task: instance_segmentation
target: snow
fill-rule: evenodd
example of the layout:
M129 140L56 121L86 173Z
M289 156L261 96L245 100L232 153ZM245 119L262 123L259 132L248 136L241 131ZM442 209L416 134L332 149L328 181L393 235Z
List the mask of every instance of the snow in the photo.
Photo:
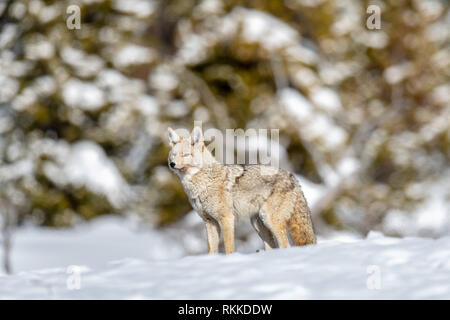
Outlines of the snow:
M199 63L205 60L208 56L208 50L211 46L210 39L207 39L206 37L195 34L189 34L186 39L184 39L182 46L177 53L177 63L180 63L188 65L194 65Z
M14 248L12 252L12 262L15 272L31 271L38 269L49 269L72 265L85 265L90 268L97 269L106 267L110 261L118 260L124 257L131 257L148 260L174 258L181 257L184 252L182 246L160 232L153 231L148 229L144 232L138 230L132 221L112 216L105 216L71 229L61 229L39 228L28 226L18 230L14 237Z
M279 97L280 102L286 113L296 120L300 125L299 130L304 138L311 140L316 139L320 139L325 147L331 149L335 149L339 147L344 143L348 136L347 132L342 128L336 125L333 119L328 115L316 112L313 104L297 90L290 88L285 88L280 91ZM315 104L319 105L324 109L336 111L341 107L340 101L337 93L330 89L318 88L320 92L313 94Z
M349 176L357 171L361 165L357 158L351 157L345 157L340 160L336 166L337 172L338 172L340 176L345 177Z
M450 32L447 26L448 22L450 19L450 13L447 13L446 18L438 21L426 27L425 32L427 39L429 39L434 42L438 43L443 43L449 39L450 37Z
M137 103L139 105L142 103L138 101L145 95L145 84L144 80L127 78L121 73L116 70L111 69L107 69L101 71L97 77L96 83L103 91L109 102L116 104L133 105Z
M4 49L5 48L13 41L14 41L16 37L18 32L18 28L16 24L8 23L10 24L5 24L1 33L0 34L0 48Z
M336 91L329 88L317 87L312 90L311 95L311 101L319 107L326 111L330 112L335 113L341 110L342 108L341 102L339 96Z
M98 145L90 141L80 141L71 146L69 152L62 159L58 159L59 164L49 163L44 164L44 171L49 178L59 184L64 184L69 183L78 187L85 186L90 190L105 195L113 206L120 207L129 195L128 187L126 182L115 165L106 155L102 148Z
M331 150L337 149L343 145L348 136L346 131L340 127L335 124L333 119L327 115L318 113L314 116L312 120L304 124L304 125L301 129L302 134L308 139L312 140L317 139L321 141L323 146Z
M157 90L166 91L170 91L175 89L179 84L178 80L176 76L168 65L159 65L149 78L149 80L151 87Z
M312 117L314 108L312 104L298 91L294 89L288 88L283 88L280 93L280 102L288 114L295 118L295 119L301 123L304 123Z
M300 41L300 37L296 30L291 27L287 24L268 14L258 10L247 9L242 7L235 7L223 20L221 24L221 33L224 35L229 37L238 32L244 42L260 44L263 48L269 51L273 51L295 45Z
M15 60L15 57L13 52L9 50L2 50L0 53L0 73L6 75L14 77L21 77L31 70L33 63L30 61L19 61Z
M325 194L326 190L326 186L322 184L318 184L314 183L300 175L296 175L296 177L307 200L309 207L313 207L316 205L317 201L321 199L321 197Z
M8 165L5 165L0 168L0 181L4 182L8 181L22 177L26 177L26 176L31 174L34 168L34 164L30 161L27 159L23 160L20 160Z
M383 49L389 42L389 36L384 32L380 30L377 30L377 32L370 31L368 30L364 30L364 31L356 33L352 33L352 37L355 42L359 43L364 46L373 48L378 49Z
M60 54L63 61L67 64L71 66L76 75L78 75L81 77L90 77L94 76L100 72L103 68L105 63L99 56L93 54L87 55L84 51L80 50L67 46L62 49Z
M94 83L81 81L77 79L73 79L66 82L64 86L62 94L65 103L69 106L86 110L97 110L102 107L105 103L105 96L103 91L98 87Z
M2 15L5 10L7 6L7 3L4 2L0 2L0 15L1 13Z
M208 15L219 14L223 12L223 4L221 0L202 0L198 6L194 9L194 16L197 18L201 18Z
M301 43L301 37L299 33L288 24L271 15L259 10L246 8L237 6L231 12L220 18L214 24L218 27L212 28L208 27L198 33L192 33L194 28L187 22L180 30L181 46L177 53L176 64L180 64L194 65L206 60L210 54L210 49L218 43L227 43L231 40L237 38L241 42L245 44L256 44L264 51L271 52L278 51L286 55L288 59L301 62L308 65L315 65L319 59L316 51ZM209 11L220 12L221 7L217 6ZM197 15L202 15L205 11L201 8L197 11ZM209 2L214 6L214 0ZM214 17L214 12L209 15ZM187 32L188 28L191 32Z
M323 3L325 1L323 0L296 0L296 4L297 3L302 6L311 7L316 7Z
M236 150L238 155L238 159L248 153L248 160L254 164L258 163L257 158L259 156L259 163L269 165L278 168L283 168L289 170L291 169L288 159L286 149L278 142L278 133L263 129L259 129L257 133L255 130L253 135L251 130L247 130L249 134L247 139L242 139L237 139ZM246 149L246 141L249 143ZM234 156L230 154L231 158Z
M296 44L286 49L286 53L288 58L294 61L298 61L303 63L307 65L315 65L319 62L319 57L317 53L312 49L300 44Z
M60 11L65 9L61 3L55 3L55 4L47 6L42 7L39 11L38 18L40 23L46 24L52 21L53 21L60 16Z
M27 59L32 60L41 60L49 59L54 56L55 52L54 46L51 42L46 40L43 36L35 36L30 42L26 44L25 49L25 55Z
M362 68L358 64L353 61L347 62L339 62L335 63L323 62L319 64L319 73L321 81L326 84L331 85L336 85L353 75L354 75Z
M318 114L314 116L314 121L309 122L307 125L308 130L307 131L308 136L312 139L320 138L329 134L330 130L334 127L332 120L327 116L323 114Z
M104 195L113 206L120 207L131 195L131 191L126 181L122 176L112 160L108 158L104 151L99 145L92 141L82 140L71 145L64 141L57 141L50 139L42 139L33 143L30 150L37 157L44 155L51 159L44 162L42 169L47 178L60 187L63 187L70 184L76 187L85 187L90 191ZM34 161L28 158L26 163L31 168L25 167L19 167L15 170L7 169L4 174L7 177L14 172L21 170L28 175L33 168ZM0 170L0 179L3 173Z
M420 13L425 17L429 19L435 19L439 17L445 9L444 10L444 5L438 1L432 0L426 0L424 1L414 1L414 3Z
M297 42L299 37L296 31L286 24L275 18L261 11L238 8L238 15L242 15L241 20L243 24L242 34L243 38L249 42L257 42L261 43L268 48L280 48Z
M317 85L319 79L318 79L315 72L308 68L301 68L298 70L294 71L292 75L291 76L293 82L295 86L302 87L309 87L315 85Z
M5 76L1 74L0 75L0 103L5 103L11 100L17 93L20 87L20 85L18 81L13 78Z
M335 21L330 29L335 36L341 36L349 33L359 28L361 24L361 17L362 5L360 5L358 1L344 1L340 0L335 10Z
M390 84L396 84L402 81L407 77L413 72L413 64L410 62L403 62L403 63L395 65L389 67L384 71L383 75L386 81Z
M372 231L366 239L347 237L319 240L317 245L257 252L245 254L241 251L230 255L208 255L184 256L183 245L169 232L150 230L133 230L128 220L111 217L103 217L89 225L83 225L67 230L50 230L27 227L18 230L15 236L12 260L16 274L8 276L0 274L0 299L213 299L450 299L450 236L438 239L414 238L391 238Z
M448 200L450 192L450 172L448 171L441 174L440 178L424 182L421 185L417 183L411 186L407 189L407 193L410 198L419 198L425 196L425 200L413 210L409 212L398 210L391 210L383 220L383 227L386 232L401 236L421 236L436 237L448 235L450 231L450 209L448 205ZM423 190L427 191L423 195Z
M148 116L156 116L159 110L159 105L157 99L152 96L148 95L143 95L138 97L137 103L136 107L140 110L143 115Z
M40 76L42 77L37 77L34 81L33 87L35 90L36 94L40 95L41 96L48 96L54 93L57 89L57 84L54 78L50 76Z
M154 51L148 48L141 46L133 44L129 44L118 50L113 59L114 65L119 68L124 68L132 65L136 65L150 63L155 59L155 55Z
M179 118L187 116L190 110L189 106L186 104L184 100L180 99L175 99L177 100L173 100L165 107L164 112L168 115L172 117L177 117Z
M3 110L0 110L0 135L10 130L14 127L14 123L12 119L12 117L5 109L1 109ZM0 151L3 147L4 149L4 143L1 139L0 141ZM1 173L1 169L0 171Z
M154 13L155 9L155 2L148 0L115 0L113 3L113 8L118 11L135 15L138 18L147 18Z
M443 105L448 104L450 104L450 84L446 83L441 85L434 88L430 95L434 103Z

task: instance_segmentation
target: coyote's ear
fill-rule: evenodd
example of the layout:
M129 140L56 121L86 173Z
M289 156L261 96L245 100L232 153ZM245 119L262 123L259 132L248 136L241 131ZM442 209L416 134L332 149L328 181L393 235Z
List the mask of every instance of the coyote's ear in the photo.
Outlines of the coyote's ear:
M178 134L171 128L169 126L168 130L169 138L169 142L172 146L173 145L178 142L179 142L180 138Z
M192 144L194 144L194 145L200 142L203 142L203 135L201 127L195 126L192 132Z

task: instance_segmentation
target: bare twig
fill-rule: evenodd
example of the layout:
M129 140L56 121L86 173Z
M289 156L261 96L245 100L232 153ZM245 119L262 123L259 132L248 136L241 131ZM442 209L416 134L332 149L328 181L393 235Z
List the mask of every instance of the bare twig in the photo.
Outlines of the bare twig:
M0 204L1 206L3 219L1 228L2 236L3 260L2 264L5 271L8 274L12 273L10 254L11 254L11 240L13 224L12 207L10 203L7 199L3 197Z

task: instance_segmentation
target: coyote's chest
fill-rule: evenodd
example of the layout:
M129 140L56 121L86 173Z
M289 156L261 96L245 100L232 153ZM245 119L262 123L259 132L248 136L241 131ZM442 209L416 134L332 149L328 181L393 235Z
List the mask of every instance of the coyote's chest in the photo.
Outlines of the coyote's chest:
M186 174L182 177L181 181L184 189L194 210L196 210L201 216L206 215L211 217L217 219L220 213L224 211L223 208L227 208L228 211L231 206L231 193L224 187L226 184L226 172L223 167L215 166L212 167L202 168L192 174Z
M186 174L181 180L184 190L194 210L201 214L205 210L203 209L204 205L203 204L207 198L207 185L208 185L207 181L199 181L192 174Z

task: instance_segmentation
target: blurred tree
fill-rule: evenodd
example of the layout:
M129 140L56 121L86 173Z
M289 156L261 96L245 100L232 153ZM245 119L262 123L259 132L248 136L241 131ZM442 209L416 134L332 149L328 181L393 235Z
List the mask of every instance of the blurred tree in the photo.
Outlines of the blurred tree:
M443 177L449 163L450 115L449 52L449 10L446 2L437 0L367 1L296 0L274 1L207 0L201 1L92 0L62 1L19 0L0 3L0 130L5 156L0 165L1 180L18 171L14 188L23 195L25 212L38 223L56 226L71 225L80 217L88 219L104 213L137 212L158 225L170 224L191 210L180 184L167 168L166 127L191 127L194 120L203 120L205 128L279 128L281 148L286 151L284 166L298 174L302 181L320 191L317 199L311 200L315 222L321 233L331 226L355 230L364 234L375 228L397 236L413 232L434 237L445 229L402 229L391 222L414 211L432 197L430 183ZM370 3L381 7L381 30L369 30L365 28L366 8ZM79 5L81 14L81 29L69 30L66 25L68 5ZM447 199L443 191L438 199Z

